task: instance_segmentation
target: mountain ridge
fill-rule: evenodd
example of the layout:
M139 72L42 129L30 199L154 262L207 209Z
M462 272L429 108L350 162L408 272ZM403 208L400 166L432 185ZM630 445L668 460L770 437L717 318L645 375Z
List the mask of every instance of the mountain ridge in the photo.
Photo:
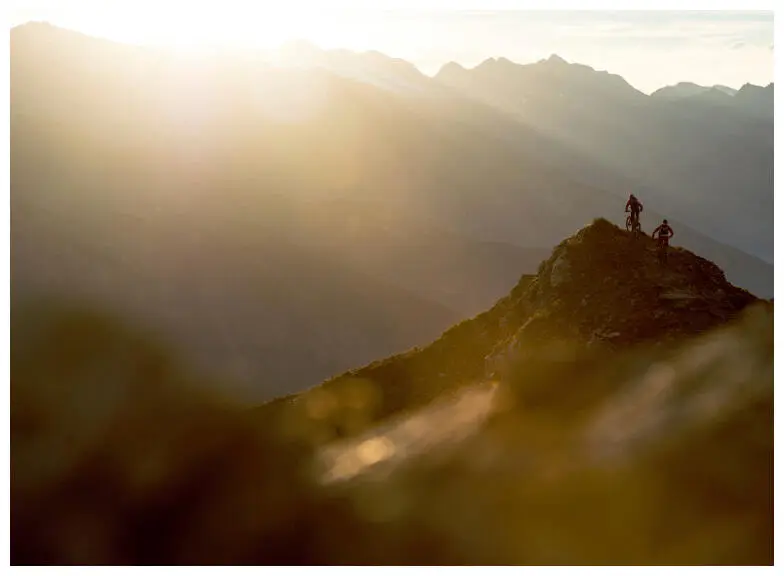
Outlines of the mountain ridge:
M540 265L537 274L524 274L514 288L491 308L446 330L439 338L428 345L351 370L302 393L277 400L276 404L297 411L324 396L331 397L333 410L322 418L329 437L350 437L389 418L420 407L463 386L502 377L516 364L564 352L568 357L580 351L597 349L608 354L648 345L666 346L704 333L738 318L742 312L760 299L730 284L719 267L687 250L671 247L667 264L658 264L654 240L646 237L637 239L604 219L598 219L559 244ZM341 409L341 398L348 394L364 394L373 399L363 406L363 421L353 422L351 409Z
M554 63L572 65L556 53L552 53L549 57L529 62L516 62L502 56L498 57L490 56L473 67L464 65L454 61L445 62L431 75L424 73L413 63L401 58L388 55L376 50L359 51L347 49L325 49L321 48L311 41L302 39L288 41L282 44L278 50L283 50L300 47L306 47L321 53L353 54L359 56L382 56L384 60L404 63L406 68L413 66L421 76L428 78L434 78L446 67L458 67L464 70L473 70L486 61L501 60L519 66L528 66L547 62ZM15 25L11 29L12 35L26 29L39 28L59 29L79 34L84 37L130 46L134 44L120 42L59 25L43 20L32 20ZM681 84L694 84L690 81L685 81L671 85L666 85L651 91L650 96L655 92L675 87ZM730 93L737 93L743 87L733 88L722 85L714 85L718 88ZM771 87L775 83L771 82L766 85L744 84L752 87L765 88ZM588 65L576 64L582 66L597 71ZM161 47L149 47L153 50L161 50ZM612 74L605 71L599 71L603 73Z

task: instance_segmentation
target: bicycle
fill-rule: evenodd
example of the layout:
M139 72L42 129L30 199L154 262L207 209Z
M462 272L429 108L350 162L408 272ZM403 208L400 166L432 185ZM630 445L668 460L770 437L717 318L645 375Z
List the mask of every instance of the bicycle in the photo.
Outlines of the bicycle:
M669 236L660 236L657 240L657 255L658 261L660 265L666 265L668 260L668 254Z
M633 218L633 212L626 217L626 230L633 233L635 238L639 236L642 232L640 223L639 219L639 215L635 218Z

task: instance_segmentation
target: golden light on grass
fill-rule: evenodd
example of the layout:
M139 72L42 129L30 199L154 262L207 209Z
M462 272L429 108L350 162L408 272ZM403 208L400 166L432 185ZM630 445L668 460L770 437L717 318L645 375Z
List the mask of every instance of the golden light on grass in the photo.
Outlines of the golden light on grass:
M321 464L325 470L322 478L325 483L348 480L380 464L387 463L393 466L410 458L426 454L432 450L458 442L474 434L497 408L495 398L500 386L494 382L487 382L468 387L453 396L445 396L423 409L395 420L368 435L359 438L332 444L325 447L320 456Z

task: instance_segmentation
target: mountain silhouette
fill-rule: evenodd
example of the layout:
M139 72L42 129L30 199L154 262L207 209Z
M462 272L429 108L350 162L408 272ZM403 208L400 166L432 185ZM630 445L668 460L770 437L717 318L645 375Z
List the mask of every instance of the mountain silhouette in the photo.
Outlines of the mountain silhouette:
M739 91L729 87L717 85L711 87L703 86L690 82L679 82L678 84L661 88L650 94L652 98L675 99L686 98L696 96L712 90L717 90L733 97Z
M773 118L773 100L774 88L772 83L766 87L755 86L747 83L738 90L719 85L711 87L700 86L693 83L683 82L676 85L662 88L651 94L652 98L689 104L693 106L720 105L725 106L724 114L739 112L754 118L769 120Z
M102 314L68 306L18 307L13 316L11 403L11 561L15 564L626 564L771 564L773 560L773 306L728 283L719 267L686 250L673 249L666 267L658 264L650 238L637 239L604 220L598 220L559 244L534 275L527 275L490 310L453 327L427 347L371 364L296 396L279 399L250 410L219 396L142 333Z
M459 74L460 70L452 69L454 75L446 75L451 69L444 67L434 78L445 84L459 87L464 82L483 82L498 83L496 87L504 89L505 95L498 94L502 98L511 98L513 90L519 101L527 106L535 102L543 104L548 97L557 96L558 100L590 100L594 98L604 98L626 100L635 100L644 99L645 95L632 87L624 79L617 75L597 71L586 65L568 63L562 58L554 54L547 59L541 60L535 64L521 65L504 58L489 58L470 71L463 69L463 79Z

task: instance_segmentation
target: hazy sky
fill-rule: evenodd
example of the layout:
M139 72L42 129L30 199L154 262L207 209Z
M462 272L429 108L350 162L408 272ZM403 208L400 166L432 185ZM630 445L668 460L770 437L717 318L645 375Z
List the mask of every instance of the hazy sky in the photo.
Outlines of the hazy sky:
M364 11L346 9L347 2L289 0L284 2L260 3L249 0L223 0L183 2L159 0L20 0L12 2L12 25L29 20L48 20L52 23L119 40L140 43L167 43L187 48L212 43L270 48L293 39L306 39L323 48L371 49L411 61L426 74L433 74L445 63L453 60L470 67L487 58L503 56L519 63L531 62L556 53L568 60L622 75L635 87L647 92L662 86L682 81L738 87L747 82L763 85L773 81L773 12L570 11L426 10L405 9ZM423 6L422 2L399 2L395 6Z

